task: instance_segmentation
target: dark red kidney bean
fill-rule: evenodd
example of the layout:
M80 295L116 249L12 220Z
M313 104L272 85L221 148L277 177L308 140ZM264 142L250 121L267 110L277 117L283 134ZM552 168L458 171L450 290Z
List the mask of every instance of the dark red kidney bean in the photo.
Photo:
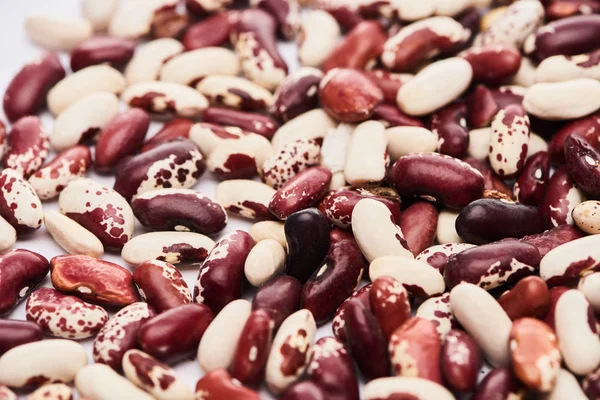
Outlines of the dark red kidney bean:
M462 159L467 151L469 143L469 131L466 123L467 111L467 106L463 103L456 103L445 107L432 115L429 125L429 129L437 135L441 144L439 146L439 152L456 158Z
M347 316L346 309L349 303L355 299L365 307L370 309L370 291L373 284L369 284L356 291L337 308L332 325L332 329L335 336L343 342L347 341L346 333L345 329Z
M600 4L595 0L556 0L545 6L545 15L548 20L551 21L578 15L597 14L600 12Z
M119 37L101 36L96 36L90 38L79 44L72 50L70 56L71 60L70 63L72 71L74 72L89 66L107 63L117 68L124 66L133 56L136 45L135 41Z
M354 299L345 304L345 333L350 352L357 364L359 369L365 376L369 380L391 375L390 374L390 362L387 349L387 342L372 312L358 300Z
M411 205L402 212L400 227L410 250L414 256L418 255L420 252L433 245L436 234L438 214L436 207L432 204L424 201L418 201Z
M248 255L255 243L251 236L246 231L236 230L221 238L215 245L199 270L193 297L195 302L205 304L216 314L230 302L241 298L245 262Z
M99 136L96 146L94 164L97 170L103 172L108 172L126 157L135 153L142 145L150 124L150 117L144 110L137 108L132 108L120 114L110 121L104 128Z
M557 132L552 136L549 145L550 160L556 164L563 164L565 161L565 142L568 136L572 135L581 137L594 147L600 142L600 111L593 114L573 121L572 121L565 125Z
M402 284L393 278L387 276L383 276L376 279L371 286L369 293L369 303L372 311L380 326L386 340L389 340L394 331L402 325L407 320L411 317L411 311L408 293Z
M183 37L182 42L186 50L189 51L206 47L220 46L228 42L230 34L235 23L237 13L225 11L227 12L218 13L190 26Z
M136 267L133 274L133 278L136 285L139 289L143 299L159 313L166 311L191 302L191 295L188 287L181 274L172 264L156 260L150 260L144 262Z
M513 288L503 294L498 300L498 302L506 312L509 317L514 321L519 318L530 317L542 319L546 316L550 305L550 296L548 287L545 281L537 276L530 276L520 280Z
M302 284L295 278L288 275L280 275L275 277L259 288L252 302L252 309L257 310L261 309L266 311L273 318L274 324L274 331L276 331L285 319L294 312L300 309L300 303Z
M465 242L475 244L484 244L507 238L521 238L528 235L544 232L546 225L538 209L532 206L498 199L479 199L466 206L460 213L456 221L456 231Z
M196 398L201 399L216 399L239 400L260 400L260 396L254 391L241 385L231 377L227 371L223 369L217 369L206 374L196 383Z
M274 325L273 319L267 311L262 309L252 311L245 324L239 339L230 368L232 376L238 380L243 384L248 385L255 386L260 384L264 375L264 371L271 347Z
M289 39L293 39L298 30L298 3L294 2L294 0L255 0L252 4L253 7L257 7L263 9L274 17L277 23L279 31L284 38Z
M336 20L341 27L346 31L350 31L365 19L352 7L348 5L343 3L333 2L326 2L318 4L319 8L324 10L332 15Z
M501 179L496 176L494 172L491 168L488 163L471 157L469 157L464 159L464 163L465 162L477 170L483 175L484 179L484 190L490 190L497 191L503 194L508 198L512 198L512 189L507 186Z
M319 85L323 75L317 70L302 69L288 76L281 84L275 93L272 104L269 109L270 115L279 121L286 122L304 113L317 107L319 102Z
M270 140L278 129L278 123L268 116L255 113L242 111L221 107L209 107L203 112L202 117L204 122L217 124L227 126L236 126L246 131L256 133Z
M576 183L578 187L593 197L600 197L600 152L597 150L582 137L570 135L565 142L565 160L567 169L570 176Z
M149 151L127 159L117 169L114 186L114 190L130 201L133 196L139 193L140 186L144 185L148 190L161 188L180 187L187 181L199 179L206 169L206 165L196 145L191 140L178 140L165 143ZM171 181L176 181L180 186L175 186ZM148 186L146 180L153 185Z
M379 87L383 93L384 97L384 102L395 106L396 104L397 93L403 83L402 79L402 75L393 73L383 70L379 70L366 71L365 75L371 79L375 85Z
M294 213L312 206L318 202L327 192L332 175L331 171L324 167L319 166L312 167L300 172L282 186L273 196L269 204L269 209L278 219L286 219Z
M321 267L316 270L303 286L301 298L302 306L312 312L317 324L323 323L332 318L336 310L346 298L352 294L357 286L367 266L362 254L355 241L341 241L331 245L330 249Z
M325 394L321 388L318 385L311 381L302 381L294 384L287 389L279 398L279 400L326 400Z
M353 361L343 343L333 336L321 337L313 346L311 358L306 373L308 380L316 384L323 392L329 400L359 400L359 391L357 379L354 370Z
M315 208L310 208L292 214L286 221L284 227L288 248L288 255L286 261L286 273L298 279L301 283L305 283L311 276L322 264L329 250L330 241L329 236L329 226L327 220L323 214Z
M199 343L204 333L213 319L214 315L206 305L200 304L187 304L169 310L149 320L142 325L138 333L138 342L141 349L147 353L162 361L173 362L181 359L197 351Z
M21 70L14 76L8 86L4 95L3 106L6 117L12 122L28 115L35 115L41 110L45 103L47 93L52 87L66 76L66 72L62 66L57 55L53 53L45 53L39 58L23 66Z
M13 348L24 344L42 340L43 338L43 332L40 326L33 322L8 319L0 319L0 356Z
M506 284L510 284L518 281L522 278L532 274L538 266L541 259L539 252L535 246L515 240L506 240L470 248L449 257L444 272L444 278L449 289L463 282L475 284L487 290Z
M520 241L531 244L537 247L540 253L541 257L543 257L551 250L567 242L581 238L585 236L585 234L575 226L565 224L553 228L541 233L525 236Z
M3 160L3 166L6 168L11 168L17 171L26 178L41 167L49 153L49 137L37 116L26 116L15 122L12 126L6 142L7 148Z
M538 206L543 200L548 182L550 169L548 153L544 151L541 151L528 158L524 167L516 181L513 188L513 194L517 201L527 205Z
M432 198L450 208L462 208L482 196L484 187L484 180L481 174L467 164L455 158L435 153L417 153L402 157L396 161L391 170L390 175L392 181L399 194L403 196Z
M227 224L227 215L223 207L218 202L190 189L172 190L163 190L165 189L145 193L135 198L131 203L132 209L136 217L144 227L160 231L178 231L187 230L208 235L214 234L222 230Z
M467 101L469 114L469 124L474 129L490 126L492 120L499 110L499 107L490 89L483 85L479 84L473 90L467 97Z
M48 274L50 267L48 260L41 255L24 249L14 249L0 255L0 316L6 315L22 300L27 297L44 278Z
M470 46L477 33L479 33L481 24L482 14L483 9L479 7L470 7L458 15L454 17L462 26L470 30L471 35L470 39L463 45L466 47Z
M546 221L546 225L550 228L566 224L572 224L571 214L573 209L578 204L573 204L572 201L581 201L583 200L573 179L570 177L566 166L560 166L551 177L548 183L543 201L539 208Z
M539 61L554 55L578 55L596 50L598 46L598 38L600 35L600 15L584 15L582 16L575 16L552 22L539 29L526 40L524 46L524 51Z
M374 110L371 119L380 121L382 123L387 127L404 126L409 126L424 127L425 125L420 119L408 116L401 111L397 106L383 103L377 106Z
M548 324L555 331L555 308L560 296L571 288L564 286L556 286L549 289L549 294L550 300L548 310L544 319L544 322Z
M458 330L452 330L446 335L441 352L441 367L444 378L447 383L453 391L464 392L469 392L473 390L477 382L478 375L482 362L482 357L481 352L474 340L465 332Z
M467 60L473 69L473 82L479 82L492 85L498 85L518 72L521 64L521 55L518 49L514 47L496 44L477 47L473 47L464 51L460 56Z
M375 21L364 21L356 25L344 38L323 64L322 70L328 71L334 68L354 68L360 70L366 69L367 65L377 59L383 51L383 45L387 38L380 25Z
M473 395L472 400L507 400L519 398L522 398L523 394L521 389L510 369L506 368L496 368L489 372L488 374L481 382L478 386Z
M600 373L598 369L597 369L587 374L581 383L582 388L589 399L594 400L600 400ZM600 4L597 5L600 6Z
M330 230L330 243L333 244L337 242L348 240L352 241L356 244L356 241L352 232L350 231L343 230L339 228L334 228Z
M189 138L189 133L191 128L195 123L191 121L183 118L175 118L165 123L161 129L153 136L145 142L141 149L142 154L158 146L163 143L179 138Z
M346 229L350 227L352 214L353 209L360 200L367 198L373 199L381 202L389 209L396 224L401 221L400 203L400 199L391 198L379 194L379 191L366 188L342 188L333 192L324 199L324 208L326 217L334 224L339 227Z

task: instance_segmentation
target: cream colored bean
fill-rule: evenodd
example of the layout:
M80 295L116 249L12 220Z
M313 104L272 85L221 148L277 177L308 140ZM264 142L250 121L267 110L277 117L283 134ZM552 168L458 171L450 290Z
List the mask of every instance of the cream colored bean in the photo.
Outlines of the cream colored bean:
M143 98L143 108L150 112L159 113L174 113L182 117L194 117L200 115L208 106L208 101L202 94L187 86L178 83L157 81L159 82L142 82L136 83L128 87L122 94L122 100L126 103L133 107L139 106L138 101Z
M95 0L82 0L82 15L89 21L90 21L95 31L102 31L106 30L111 19L119 4L119 0L105 0L101 1Z
M401 126L386 129L385 133L388 140L388 152L392 162L405 155L421 152L434 152L438 146L438 138L436 134L429 130L421 127Z
M583 231L590 234L600 234L600 201L596 200L589 200L576 205L572 212L572 217L577 227Z
M48 231L58 245L70 254L83 254L98 258L102 257L104 250L103 246L99 239L89 231L73 220L54 210L45 212L44 219L44 223Z
M153 81L158 79L159 73L165 61L170 58L184 51L184 47L182 43L172 38L162 38L147 43L142 47L138 49L129 63L125 71L125 77L129 85L140 82Z
M557 376L556 384L552 392L541 397L544 400L588 400L575 376L570 372L565 369L561 369Z
M487 159L489 155L489 146L491 141L492 133L492 128L486 127L469 131L469 143L467 152L469 156L477 159L482 161Z
M177 4L177 0L128 0L122 2L114 13L109 24L109 34L112 36L135 39L148 34L150 31L153 20L157 11L171 8L175 8Z
M153 400L154 397L140 389L106 365L102 364L93 364L85 367L78 372L75 378L75 385L80 395L90 400L112 400L116 399L115 395L118 393L118 398L133 400Z
M600 108L600 82L596 80L587 78L582 78L562 82L546 83L537 83L530 87L525 96L523 101L523 105L528 113L543 119L550 120L563 120L579 118L591 114Z
M71 388L65 384L61 383L57 383L55 384L46 384L39 388L35 391L29 395L27 400L73 400L73 392ZM0 399L7 400L2 397L0 392Z
M252 102L254 108L256 103L264 103L264 108L268 108L272 104L273 96L270 91L249 80L244 78L226 75L212 75L202 80L196 85L196 89L213 103L233 108L245 108L245 102Z
M527 159L528 158L537 153L543 151L548 151L548 143L540 136L532 132L531 131L528 143Z
M580 265L587 269L579 271L580 270L573 271L576 273L575 277L593 269L600 264L600 235L591 235L565 243L551 250L544 256L540 262L540 277L547 281L554 279L562 279L565 275L573 277L573 272L569 269L574 265Z
M128 241L122 249L121 256L126 262L132 265L138 265L146 261L155 259L173 264L183 262L182 255L177 249L178 245L183 245L188 246L197 250L205 249L207 254L211 251L214 246L214 241L208 237L199 233L187 232L168 232L152 232L139 235Z
M596 53L571 56L559 55L549 57L545 59L539 64L535 73L535 80L538 82L558 82L581 78L588 78L600 80L600 62L596 61L596 65L589 65L590 59L592 54L596 55Z
M375 281L378 277L390 276L405 286L408 291L413 295L428 297L443 293L445 289L445 285L444 278L437 269L424 262L401 256L385 256L377 258L370 263L369 269L369 273L371 281Z
M272 221L262 221L254 224L250 227L249 233L252 237L256 243L268 239L277 241L282 247L285 251L287 248L287 243L284 230L284 225L282 222Z
M78 17L63 17L47 15L33 15L25 18L24 24L26 33L30 40L38 45L51 50L62 51L69 51L78 44L91 37L93 32L92 24L88 20Z
M319 67L327 58L335 48L341 33L340 27L335 19L328 12L321 10L311 10L304 15L300 26L300 33L297 37L299 62L304 66Z
M283 271L285 266L286 254L285 250L278 241L271 239L265 239L257 243L251 250L246 259L244 270L247 280L254 286L258 287L265 283L278 273Z
M160 80L178 83L188 85L194 84L205 77L213 75L228 75L235 76L240 73L240 65L237 55L232 51L228 49L220 47L208 47L182 53L171 58L167 61L161 69L159 74Z
M442 210L438 215L438 221L436 235L437 242L441 244L454 243L463 243L463 241L456 231L455 222L458 217L459 213L454 211L446 210Z
M322 109L318 108L307 112L300 115L287 122L278 129L272 139L272 144L275 151L279 151L287 144L302 138L317 139L325 137L330 129L335 128L336 124L334 120Z
M0 215L0 253L10 249L15 245L17 238L16 230L2 217Z
M348 148L344 170L345 180L352 185L357 187L364 186L379 185L385 177L390 160L387 151L387 146L388 142L384 125L377 121L367 121L358 125L353 132Z
M266 218L270 214L268 211L268 206L271 199L276 192L273 188L260 182L249 180L227 180L218 184L216 190L216 199L228 212L239 215L245 218L254 219Z
M595 313L600 312L600 272L595 272L586 275L582 277L579 281L578 286L578 290L583 293L585 297L592 307Z
M510 80L511 84L524 87L529 87L533 85L536 81L536 67L530 59L523 56L520 67L518 71Z

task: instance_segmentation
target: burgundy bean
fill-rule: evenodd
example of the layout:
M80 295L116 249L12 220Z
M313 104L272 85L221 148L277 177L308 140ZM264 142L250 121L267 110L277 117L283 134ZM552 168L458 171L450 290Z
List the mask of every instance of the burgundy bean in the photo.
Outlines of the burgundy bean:
M377 189L359 188L343 188L331 193L331 194L324 198L323 203L325 214L329 221L339 227L347 230L351 225L352 212L357 203L362 199L369 198L379 201L385 205L391 212L395 223L399 223L401 219L400 206L400 198L395 198L390 196L386 196L386 192Z
M356 7L352 7L349 3L337 2L319 2L318 5L319 7L332 15L344 30L350 31L356 26L364 20L362 16L357 12Z
M398 91L402 85L404 83L409 80L410 74L397 74L377 69L379 70L366 71L365 75L371 79L383 92L385 104L396 105L396 100Z
M506 240L498 242L471 248L453 255L449 258L444 271L444 277L448 288L452 288L463 282L473 283L487 290L518 281L525 276L530 275L536 270L541 259L539 252L535 246L515 240Z
M332 325L332 329L335 336L343 342L347 341L346 331L345 331L347 312L346 314L346 309L349 305L349 303L355 299L361 303L366 308L370 309L370 291L373 284L369 284L356 291L342 303L335 313Z
M281 324L287 317L300 308L300 302L302 285L296 278L286 275L281 275L274 278L259 288L252 302L252 309L257 310L262 309L269 313L274 322L274 332L278 329Z
M476 35L479 33L481 25L482 13L483 9L479 7L475 6L468 8L458 15L454 17L462 26L470 30L471 36L469 40L465 44L465 46L469 46L472 42Z
M4 155L3 164L4 168L11 168L19 172L26 178L41 167L49 153L50 144L48 135L41 123L40 119L35 116L26 116L15 122L12 126L6 142L7 149Z
M532 206L499 199L479 199L471 203L461 211L456 221L456 231L465 242L475 244L484 244L507 238L521 238L528 235L544 232L545 228L545 223L538 209Z
M325 395L323 391L318 385L311 381L302 381L294 384L287 389L279 398L279 400L326 400Z
M548 324L555 331L555 311L556 305L559 299L566 291L570 290L570 288L565 286L557 286L550 288L549 293L550 301L548 311L543 321Z
M462 159L466 153L469 143L469 131L466 123L467 107L464 103L454 103L438 111L433 114L429 126L430 130L438 136L439 148L438 152L457 158Z
M401 220L399 225L410 250L416 256L428 247L432 246L436 235L437 229L438 213L436 207L430 203L423 201L418 201L411 205L402 212Z
M511 370L507 368L497 368L489 372L479 385L473 395L472 400L488 400L492 399L496 400L506 400L522 398L524 394L518 383L513 375Z
M370 307L381 328L385 338L389 341L394 331L398 328L411 317L411 312L408 293L406 289L398 281L391 277L383 276L374 281L369 292L369 299Z
M228 126L234 126L246 131L256 133L270 140L278 128L278 123L268 116L255 113L240 111L222 107L209 107L204 112L202 116L204 122L218 124Z
M535 154L527 159L527 161L520 175L514 185L513 190L514 196L518 202L529 205L536 206L542 203L544 197L549 179L550 166L547 152L542 151Z
M139 289L142 297L149 305L159 313L166 311L191 302L191 295L188 287L182 275L172 264L156 260L149 260L137 266L134 271L133 278L136 285Z
M595 0L554 0L545 6L546 17L549 21L570 17L576 15L596 14L600 12L600 4Z
M424 127L425 125L420 119L406 115L397 106L383 103L377 106L374 110L371 118L380 122L387 127L406 126Z
M299 4L294 0L254 0L251 6L260 8L271 14L276 20L280 33L288 40L294 38L299 28Z
M138 333L138 343L142 350L162 361L173 362L196 352L200 341L204 333L213 319L213 312L204 304L187 304L169 310L149 320L142 325Z
M345 314L345 333L351 354L357 364L359 369L369 380L390 375L390 361L387 352L387 342L375 318L369 308L364 306L359 300L353 299L347 303L344 310Z
M396 161L391 170L390 176L393 183L401 196L417 196L435 199L450 208L462 208L483 195L484 177L476 170L465 163L455 158L434 153L418 153L402 157Z
M6 148L6 129L5 125L1 120L0 123L0 161L4 155Z
M286 220L284 228L288 247L288 256L286 260L286 273L298 279L301 283L305 283L311 276L322 264L329 250L330 241L329 238L329 227L326 219L316 208L311 208L294 213Z
M240 400L260 400L260 396L254 391L241 385L229 375L227 371L223 369L217 369L206 374L196 383L196 399L217 399Z
M597 150L583 138L579 136L570 135L565 142L565 156L566 166L570 177L574 180L578 187L593 197L600 197L600 152Z
M442 347L441 356L441 367L444 378L452 390L460 392L471 392L476 386L478 375L482 362L481 352L476 343L467 333L459 330L451 330L446 336Z
M232 376L241 382L242 384L256 386L260 384L264 375L264 371L271 347L274 325L273 319L267 311L262 309L257 309L251 313L246 322L240 336L230 368Z
M563 164L565 160L565 153L564 148L567 137L571 135L583 137L588 143L595 147L600 143L600 111L593 114L573 121L572 121L565 125L557 132L552 136L549 145L550 160L556 164Z
M272 104L269 110L272 117L284 123L318 106L319 98L318 94L319 90L319 85L323 76L322 72L315 68L301 68L301 69L287 76L280 85L275 93Z
M493 118L499 110L499 107L490 89L483 85L479 84L473 90L467 97L467 101L469 114L469 124L473 129L477 129L489 126Z
M582 387L585 393L588 397L588 399L595 400L600 399L600 369L595 369L597 370L591 372L587 374L582 382Z
M0 356L13 348L24 344L42 340L43 338L43 332L39 325L29 321L24 321L9 319L0 319Z
M531 244L537 247L540 253L541 257L543 257L551 250L561 245L570 241L584 237L584 233L576 227L571 225L560 225L544 232L523 237L520 241Z
M105 172L110 170L126 157L135 153L141 146L143 142L150 124L150 119L148 115L144 110L137 108L132 108L111 120L104 128L99 136L96 146L94 164L97 170Z
M461 53L460 56L464 58L470 63L473 70L473 81L493 85L499 85L508 78L515 75L519 70L521 63L521 55L518 49L514 47L494 44L495 45L487 45L479 47L473 47Z
M471 157L464 159L464 161L480 172L484 178L484 189L499 192L506 196L507 199L512 199L512 190L499 178L497 176L491 168L486 162Z
M474 246L475 245L464 243L447 243L445 244L435 245L424 250L414 258L419 261L424 261L439 271L443 275L448 259L451 255L455 254Z
M365 21L357 24L344 38L323 64L322 70L327 71L336 68L354 68L360 70L364 70L371 63L379 57L383 51L383 46L387 38L379 24L375 21Z
M8 314L20 301L28 296L43 279L48 274L50 266L48 260L41 255L24 249L16 249L0 254L0 317Z
M546 221L547 227L550 228L566 224L573 225L573 220L571 214L573 209L584 200L583 195L575 184L574 180L570 177L566 167L562 166L556 170L550 179L546 189L546 193L543 201L539 208Z
M234 12L223 12L216 14L190 26L183 37L182 42L186 50L189 51L205 47L220 46L228 42L230 34L235 23L237 14Z
M70 64L73 72L77 71L89 66L107 63L114 67L118 68L124 66L133 56L136 45L135 41L119 37L101 36L97 36L86 40L78 45L72 50L70 55L71 59Z
M332 244L322 266L316 270L303 286L301 298L303 307L311 311L318 325L329 320L343 301L351 295L357 287L367 265L360 250L355 241L343 241Z
M180 118L175 118L165 123L161 129L153 136L145 142L141 149L142 154L158 146L163 143L179 138L189 138L190 129L194 124L191 120Z
M530 276L520 280L513 288L503 294L498 300L499 303L506 312L509 317L514 321L520 318L527 317L542 319L546 316L550 305L550 296L548 287L545 281L537 276Z
M46 53L39 58L25 65L12 79L8 86L4 95L3 105L4 111L10 122L15 121L27 115L33 115L40 111L45 103L46 95L50 88L65 77L66 73L55 53Z

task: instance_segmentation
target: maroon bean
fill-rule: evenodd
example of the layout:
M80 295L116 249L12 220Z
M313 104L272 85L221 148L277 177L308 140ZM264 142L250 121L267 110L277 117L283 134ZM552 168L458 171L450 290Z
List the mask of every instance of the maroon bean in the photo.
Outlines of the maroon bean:
M584 237L584 233L576 227L571 225L561 225L541 233L525 236L520 241L531 244L538 248L538 249L542 258L551 250L561 245L570 241Z
M196 384L196 398L215 399L240 400L260 400L260 396L256 392L241 385L230 376L228 372L223 369L217 369L203 376Z
M555 308L558 301L562 294L571 289L565 286L557 286L550 288L549 293L550 300L548 310L546 315L543 321L555 331Z
M326 71L336 68L354 68L360 70L364 70L368 64L379 57L383 51L383 45L387 38L385 34L378 23L374 21L365 21L357 24L344 38L323 64L322 70Z
M600 399L600 373L598 369L597 369L587 374L582 382L582 387L585 393L588 397L588 399L595 400Z
M337 308L332 325L332 329L335 336L343 342L347 341L346 331L345 330L347 314L346 309L349 305L349 303L355 299L361 303L365 308L370 308L370 291L373 284L369 284L356 291Z
M245 262L248 255L255 243L251 236L247 232L236 230L220 239L215 245L199 270L194 290L193 298L195 302L207 305L216 314L231 301L241 298Z
M581 189L593 197L600 197L600 152L580 136L576 136L570 135L565 142L565 159L568 172L571 177Z
M548 287L545 281L537 276L530 276L520 280L513 288L503 294L498 300L498 302L506 312L509 317L514 321L520 318L529 317L543 319L547 314L550 304L550 296Z
M245 385L259 385L263 378L264 371L271 347L274 325L273 319L267 311L262 309L257 309L250 314L240 336L230 368L232 376Z
M319 7L332 15L343 29L347 31L351 31L355 27L364 20L362 17L354 8L347 4L342 2L322 2L318 3Z
M300 301L302 285L296 278L286 275L281 275L274 278L259 288L252 302L252 309L257 310L261 309L266 311L273 318L274 324L274 332L278 329L281 324L287 317L300 308Z
M213 312L204 304L187 304L169 310L149 320L142 325L138 333L138 342L142 350L162 361L174 362L197 351L199 343L204 333L213 319Z
M469 131L466 124L467 106L462 103L454 103L434 113L429 124L430 130L438 136L439 144L439 152L459 159L463 158L467 151L469 143Z
M183 118L175 118L165 123L161 129L153 136L145 142L141 149L142 154L158 146L163 143L179 138L189 138L190 129L195 124L191 121Z
M324 213L330 222L341 228L348 229L351 225L352 212L357 203L362 199L369 198L379 201L385 205L389 209L392 214L393 218L396 223L400 222L400 198L386 197L382 191L365 188L343 188L333 192L324 199L323 203Z
M330 170L320 166L309 168L297 174L274 194L269 204L269 210L280 219L285 219L294 213L316 204L327 192L332 175Z
M595 147L600 143L600 111L593 114L573 121L572 121L565 125L557 132L552 137L549 144L550 159L553 163L562 164L565 162L565 152L564 148L567 137L571 135L583 137L588 143Z
M402 74L396 74L382 70L374 70L370 71L366 71L365 75L371 79L383 92L385 104L396 105L396 100L398 91L402 85L406 80Z
M382 123L387 127L406 126L424 127L425 125L420 119L406 115L397 106L383 103L377 106L374 110L371 119L377 120Z
M3 105L4 111L10 122L15 121L27 115L33 115L40 111L45 103L46 95L50 88L65 77L66 73L57 55L53 53L45 53L40 58L25 65L12 79L7 88L4 96Z
M478 386L471 400L488 400L492 399L496 400L509 400L515 398L521 398L524 394L517 382L510 369L506 368L497 368L490 371Z
M375 318L370 310L362 304L359 300L354 299L345 304L345 332L349 348L352 356L356 362L360 371L370 380L381 377L389 376L390 372L390 361L387 352L387 342Z
M19 172L26 178L41 167L49 153L50 144L48 135L44 129L39 118L35 116L26 116L15 122L12 126L6 141L7 149L4 155L3 164L4 168L11 168Z
M475 284L487 290L518 281L525 276L530 275L536 270L541 259L539 252L535 246L515 240L507 240L471 248L449 257L444 272L444 278L449 289L463 282Z
M84 255L62 255L51 258L51 277L53 286L61 292L74 295L85 300L112 306L117 306L121 307L139 301L139 297L133 281L133 276L128 270L116 264Z
M468 95L467 100L469 115L469 123L473 129L477 129L490 126L492 120L499 110L499 107L490 89L483 85L477 85L472 92Z
M595 0L555 0L545 6L546 18L550 21L570 17L576 15L596 14L600 12L600 4Z
M323 391L318 385L311 381L302 381L294 384L287 389L279 398L279 400L326 400L325 395Z
M70 63L72 71L74 72L89 66L107 63L117 68L124 66L133 56L136 45L135 41L123 38L104 36L97 36L86 40L78 45L72 50L70 55L71 59Z
M303 68L285 78L275 93L272 104L269 110L272 117L282 122L286 122L300 115L317 107L319 100L318 92L320 83L323 75L320 71L312 68Z
M24 249L16 249L0 254L0 316L6 315L23 299L27 297L44 278L48 274L50 266L48 260L41 255Z
M470 39L463 46L470 46L477 33L479 33L481 24L482 14L483 9L479 7L470 7L458 15L454 17L461 25L469 30L471 34Z
M503 109L511 105L522 105L524 94L523 90L518 90L517 87L507 86L503 86L491 90L491 93L499 108L499 109Z
M284 228L288 247L288 255L286 261L286 273L298 279L301 283L305 283L311 276L322 264L329 250L330 241L329 238L329 227L326 219L316 208L311 208L294 213L286 220Z
M204 112L202 116L204 122L218 124L228 126L236 126L246 131L256 133L270 140L278 128L277 122L271 118L267 116L255 113L240 111L222 107L209 107Z
M486 162L471 157L464 159L464 161L480 172L484 178L484 185L485 191L494 191L499 192L504 195L508 199L512 199L512 191L494 172L491 168Z
M299 7L297 2L293 0L256 0L251 4L254 6L262 9L271 14L276 20L280 32L285 39L293 39L298 30L298 19Z
M183 37L182 42L186 50L189 51L205 47L220 46L228 42L230 34L235 23L237 14L234 12L223 12L216 14L190 26Z
M149 305L159 313L166 311L191 302L191 295L188 287L182 275L172 264L156 260L149 260L137 266L134 271L133 278L136 285L139 289L142 297Z
M1 120L0 123L0 161L4 155L6 148L6 129L5 125Z
M348 240L353 242L356 243L356 241L352 232L350 231L343 230L339 228L334 228L330 230L330 243L333 244L337 242Z
M402 284L393 278L387 276L383 276L374 281L369 292L369 299L370 307L380 326L385 338L389 341L394 331L402 325L407 320L411 317L411 312L408 293Z
M527 159L527 161L513 187L513 193L516 200L524 204L535 206L539 205L543 200L549 179L550 166L547 152L542 151L535 154Z
M13 348L24 344L42 340L43 338L43 332L39 325L33 322L8 319L0 319L0 356Z
M303 286L302 293L302 306L312 312L317 324L323 323L332 318L336 310L346 298L352 294L359 283L364 271L367 266L360 250L355 241L343 241L332 244L322 266L316 270Z
M467 243L480 244L488 243L507 238L521 238L528 235L544 232L545 228L545 223L537 208L532 206L499 199L479 199L471 203L461 211L456 221L456 230L460 237Z
M441 358L441 367L445 380L452 390L460 392L470 392L475 388L477 381L478 375L482 362L481 352L475 342L469 335L462 331L458 330L451 330L446 336L442 347Z
M150 119L148 115L144 110L137 108L132 108L111 120L104 128L99 136L96 146L94 164L97 170L105 172L110 170L126 157L132 155L141 147L149 127Z
M583 197L572 178L570 177L566 167L562 166L556 170L550 179L546 189L546 193L543 201L539 208L546 221L547 226L551 228L561 225L574 223L571 216L572 211L579 203L583 201Z
M479 47L472 47L459 55L464 58L470 63L473 70L473 81L493 85L497 85L501 83L518 72L521 64L521 54L517 48L509 46L493 44Z
M416 256L428 247L432 246L436 235L438 215L436 207L430 203L423 201L419 201L414 203L404 210L399 224L405 239L411 252Z
M400 195L414 197L418 196L432 198L451 208L462 208L483 195L484 180L481 174L467 164L455 158L435 153L418 153L402 157L396 161L391 170L390 176L393 183Z

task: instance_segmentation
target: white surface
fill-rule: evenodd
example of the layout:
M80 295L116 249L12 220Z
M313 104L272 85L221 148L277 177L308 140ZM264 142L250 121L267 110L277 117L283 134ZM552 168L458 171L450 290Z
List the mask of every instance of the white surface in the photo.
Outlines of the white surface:
M23 28L23 20L27 15L38 14L47 14L75 16L80 15L79 0L0 0L0 22L2 33L1 49L2 59L0 66L0 92L3 94L12 78L28 60L35 58L43 50L27 40ZM53 240L43 225L37 232L31 236L18 241L16 247L28 249L40 253L49 259L65 252ZM195 353L194 358L188 361L177 363L174 367L178 374L193 390L197 381L203 374L195 358ZM202 177L194 188L214 199L216 182L208 171ZM215 240L223 235L236 229L250 230L251 222L231 216L229 222L223 232L216 236ZM282 52L292 71L297 68L295 43L286 43L281 46ZM197 266L180 268L189 287L193 289L198 270ZM114 181L113 177L101 176L92 171L88 176L110 187ZM25 320L24 301L8 317L14 319ZM118 254L105 254L104 259L126 267L126 265ZM44 127L51 133L53 122L52 117L46 112L42 116ZM317 338L332 335L330 323L319 328ZM57 200L44 202L44 210L58 210ZM90 362L93 362L91 350L93 339L79 341L90 351ZM153 135L163 124L153 122L148 135ZM68 54L62 54L60 59L68 70L69 60ZM261 397L268 399L273 398L262 386ZM145 233L144 229L136 222L136 234ZM52 287L48 276L44 281L43 286ZM245 291L246 298L251 299L253 292ZM7 120L2 111L2 119L6 124ZM19 399L26 399L22 395ZM55 155L51 154L50 159Z

